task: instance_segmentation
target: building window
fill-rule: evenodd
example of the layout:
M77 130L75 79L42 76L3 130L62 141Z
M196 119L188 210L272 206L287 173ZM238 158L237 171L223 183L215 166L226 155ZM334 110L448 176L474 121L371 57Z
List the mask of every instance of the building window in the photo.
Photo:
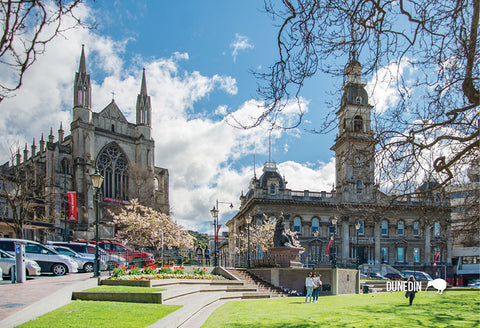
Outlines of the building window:
M271 184L270 187L270 194L274 195L276 193L276 189L274 184Z
M405 261L404 252L405 249L403 247L399 247L398 249L397 247L397 262L402 263L406 262Z
M440 224L439 222L435 222L434 225L434 237L440 237Z
M414 222L413 225L413 235L415 236L419 236L420 234L419 228L419 224L418 222Z
M382 230L381 232L382 236L388 236L388 223L385 219L383 222L382 220L382 224L381 228Z
M382 263L388 263L388 248L384 247L385 248L381 248L381 259Z
M61 161L61 173L66 174L68 174L70 170L69 166L69 162L68 159L64 158Z
M319 230L319 220L317 218L313 218L312 221L312 235L316 232L320 231Z
M330 219L329 224L329 234L331 235L336 234L336 224L334 225Z
M415 263L419 263L420 261L420 249L418 248L414 248L413 255L414 261Z
M361 180L357 180L356 185L356 193L358 194L362 194L363 192L363 182Z
M298 217L294 219L294 232L298 233L299 235L301 232L301 222L300 217L299 219Z
M99 155L96 166L104 178L103 187L103 196L123 200L128 200L128 187L129 179L127 171L128 169L128 164L125 156L116 145L110 145L104 149L102 153Z
M359 115L358 115L354 117L354 132L362 132L363 130L363 120L361 116Z
M399 221L398 224L398 236L404 236L404 225L403 221Z
M360 223L360 229L359 227L358 233L359 235L363 235L365 234L364 225L364 221L362 220L358 220L359 225Z

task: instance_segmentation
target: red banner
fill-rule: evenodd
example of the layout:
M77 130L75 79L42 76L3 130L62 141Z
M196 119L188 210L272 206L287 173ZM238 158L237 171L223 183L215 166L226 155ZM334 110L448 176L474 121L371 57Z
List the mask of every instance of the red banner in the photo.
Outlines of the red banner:
M327 249L327 253L326 255L327 257L331 254L329 254L330 247L332 243L333 239L333 237L332 237L329 242Z
M219 224L218 223L216 232L215 237L215 241L218 241L218 235L221 225Z
M440 254L440 250L438 250L435 257L434 262L434 264L432 265L436 266L437 264L437 260Z
M67 192L68 198L68 209L69 207L68 214L68 219L74 221L78 220L77 219L77 201L76 192Z

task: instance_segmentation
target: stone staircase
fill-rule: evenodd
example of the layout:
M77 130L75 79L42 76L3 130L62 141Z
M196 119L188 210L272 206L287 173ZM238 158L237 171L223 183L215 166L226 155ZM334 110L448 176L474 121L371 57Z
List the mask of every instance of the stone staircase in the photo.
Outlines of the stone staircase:
M248 271L247 269L239 268L225 268L225 270L237 279L244 282L245 286L256 286L259 292L270 293L272 297L281 297L288 296L288 293L284 292L281 287L277 287L264 280Z

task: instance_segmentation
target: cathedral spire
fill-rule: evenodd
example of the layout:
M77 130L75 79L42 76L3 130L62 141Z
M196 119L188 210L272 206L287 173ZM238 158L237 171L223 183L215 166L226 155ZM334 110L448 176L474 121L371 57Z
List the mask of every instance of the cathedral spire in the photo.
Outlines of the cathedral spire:
M140 92L137 97L136 111L137 115L136 124L139 125L151 126L151 107L150 96L148 96L146 84L145 69L143 69L143 72Z
M147 95L146 79L145 76L145 68L143 68L143 73L141 87L140 94L143 95Z
M81 108L89 110L91 109L91 89L90 76L87 72L85 54L84 45L82 45L82 49L80 59L79 67L78 71L75 75L74 88L74 108ZM84 121L86 117L74 112L74 120L80 118ZM80 115L80 117L76 116Z
M80 60L78 72L80 73L87 74L86 63L84 48L84 46L82 43L82 48Z

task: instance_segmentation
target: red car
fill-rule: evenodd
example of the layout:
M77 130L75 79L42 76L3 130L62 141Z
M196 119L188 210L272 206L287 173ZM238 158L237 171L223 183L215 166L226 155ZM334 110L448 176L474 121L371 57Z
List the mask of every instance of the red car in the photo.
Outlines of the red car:
M115 254L123 257L130 263L140 265L144 263L137 263L139 262L143 262L147 265L151 265L155 264L154 256L150 253L137 251L132 250L121 244L117 242L107 241L100 241L98 246L106 251L106 252ZM88 243L95 244L95 241L91 240L77 240L74 242L84 242Z

